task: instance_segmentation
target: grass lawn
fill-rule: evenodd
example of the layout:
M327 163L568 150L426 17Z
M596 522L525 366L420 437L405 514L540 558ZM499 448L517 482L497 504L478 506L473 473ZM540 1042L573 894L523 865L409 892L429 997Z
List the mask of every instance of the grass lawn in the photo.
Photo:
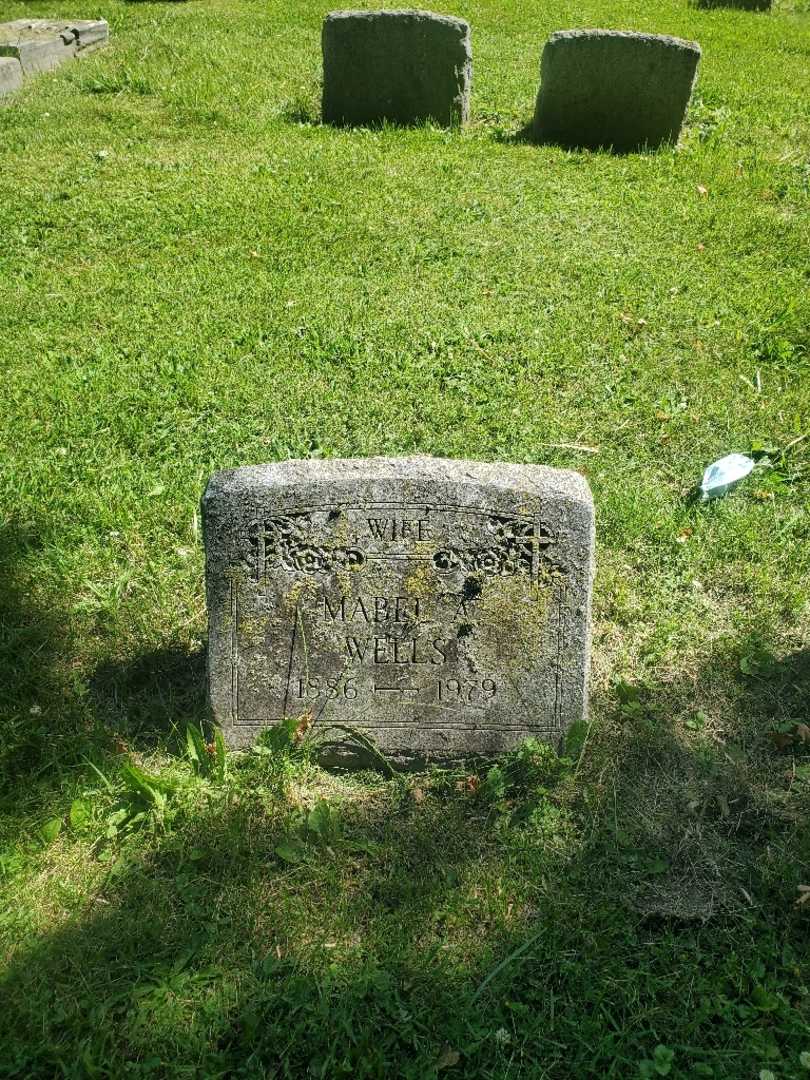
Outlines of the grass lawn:
M320 23L327 8L309 1L194 0L186 4L2 0L0 16L106 17L113 42L107 51L32 81L0 107L0 724L0 1077L23 1077L692 1078L795 1080L810 1075L810 904L797 903L810 883L810 467L810 12L778 2L772 14L693 9L683 0L463 0L448 10L473 24L474 110L468 130L332 130L319 126ZM588 474L599 520L591 722L586 741L557 756L530 745L495 769L405 777L327 774L300 747L229 756L227 777L192 767L185 727L203 719L204 603L197 499L214 469L287 457L417 453L570 466ZM532 113L541 45L552 30L578 26L638 29L696 38L704 48L698 83L679 148L622 156L531 146L514 137ZM758 471L729 497L703 506L688 497L707 463L731 451L756 452ZM133 764L157 778L139 791Z

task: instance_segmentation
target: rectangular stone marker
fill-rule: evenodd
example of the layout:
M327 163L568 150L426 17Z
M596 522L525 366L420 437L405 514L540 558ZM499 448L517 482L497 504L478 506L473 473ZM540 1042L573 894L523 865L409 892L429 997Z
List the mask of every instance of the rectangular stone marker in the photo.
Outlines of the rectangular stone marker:
M678 139L695 80L701 53L698 43L669 36L623 31L592 29L553 32L544 47L541 65L541 81L533 123L533 136L537 141L557 143L567 147L611 147L618 152L655 148Z
M402 124L411 124L432 120L443 125L463 124L468 118L472 63L469 25L464 20L423 11L341 11L330 13L325 20L322 33L323 73L322 117L325 123L363 125L376 124L385 120Z
M594 534L593 504L586 480L577 473L538 466L477 463L428 458L356 460L293 461L221 472L211 477L202 500L209 623L209 697L213 715L232 747L249 746L261 730L287 717L308 717L331 744L332 756L352 760L351 742L335 723L361 730L401 767L500 753L533 735L557 746L571 724L585 715Z
M28 76L52 70L68 60L101 47L108 42L108 23L104 20L71 20L19 19L11 22L0 24L0 56L9 56L18 60L22 68L23 75Z

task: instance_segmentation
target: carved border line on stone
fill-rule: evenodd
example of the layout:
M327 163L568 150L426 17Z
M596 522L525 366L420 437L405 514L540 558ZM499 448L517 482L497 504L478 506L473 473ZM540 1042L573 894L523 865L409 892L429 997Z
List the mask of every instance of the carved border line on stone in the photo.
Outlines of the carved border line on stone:
M442 505L442 510L449 510L488 518L488 527L493 536L493 544L487 547L443 548L429 554L396 555L363 551L358 548L326 548L311 539L312 514L317 511L328 513L431 510L423 503L385 502L360 505L342 504L312 505L276 518L256 506L255 519L247 533L238 538L233 570L236 577L245 571L258 584L268 573L279 569L291 574L324 575L339 569L362 572L369 560L398 558L428 564L438 576L461 571L486 576L527 574L541 587L559 585L557 600L558 615L557 674L552 725L536 724L495 725L456 723L449 725L459 730L525 730L537 735L553 732L561 719L560 670L565 647L565 621L563 617L567 571L546 554L554 542L552 531L532 518L515 515L491 514L483 507ZM230 601L233 631L231 668L232 696L231 720L235 727L262 728L282 721L287 714L289 678L283 713L272 717L241 718L236 714L239 697L238 588L231 582ZM420 721L413 720L368 724L367 731L373 731L377 727L415 727ZM297 617L291 633L290 664L297 644L299 625ZM246 540L250 550L248 559L239 557Z

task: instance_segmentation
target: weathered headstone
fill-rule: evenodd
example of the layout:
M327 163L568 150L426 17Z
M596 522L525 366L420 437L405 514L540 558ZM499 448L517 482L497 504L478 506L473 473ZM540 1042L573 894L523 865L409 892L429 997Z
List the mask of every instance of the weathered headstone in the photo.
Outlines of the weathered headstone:
M385 120L402 124L410 124L432 120L447 126L464 123L468 117L472 62L469 25L463 20L422 11L393 11L336 11L326 17L322 31L323 71L322 117L325 123L355 125L375 124Z
M292 461L216 473L203 496L209 636L209 696L213 716L233 748L250 744L262 729L290 717L314 724L338 758L352 758L351 740L339 724L361 731L402 767L495 754L533 736L557 745L571 724L584 716L589 655L590 605L594 532L592 499L585 479L577 473L530 465L489 464L429 458L375 458L354 460Z
M20 89L23 83L23 75L21 66L17 58L0 56L0 96L11 92Z
M698 43L667 36L608 30L572 30L553 33L545 46L542 57L541 80L533 124L533 137L537 140L572 147L611 147L620 153L677 141L691 93L701 53Z
M0 56L12 57L20 63L24 77L54 69L66 61L101 47L108 42L108 23L104 20L71 20L20 19L0 25Z

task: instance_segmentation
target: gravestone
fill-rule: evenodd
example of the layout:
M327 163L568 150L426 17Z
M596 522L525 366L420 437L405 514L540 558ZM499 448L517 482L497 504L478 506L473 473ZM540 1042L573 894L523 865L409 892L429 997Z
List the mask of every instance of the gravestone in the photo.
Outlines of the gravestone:
M20 89L23 83L23 77L21 65L16 58L10 57L0 56L0 96L11 92Z
M498 754L531 736L559 745L569 726L584 716L589 655L590 601L594 532L592 499L585 479L577 473L531 465L488 464L428 458L373 458L356 460L292 461L220 472L211 477L202 500L209 627L208 679L211 710L231 747L249 746L263 729L289 717L312 725L338 761L353 759L352 739L340 724L362 732L400 767Z
M68 60L101 47L108 42L108 23L104 20L71 20L19 19L11 22L0 24L0 55L16 59L21 66L23 75L27 77L38 73L52 70Z
M324 21L322 34L323 66L322 116L325 123L355 125L377 124L385 120L402 124L411 124L431 120L446 126L464 123L468 118L472 62L469 24L462 20L421 11L341 11L330 13Z
M609 30L572 30L553 33L544 47L541 68L541 81L532 128L533 139L569 147L612 148L620 153L677 141L693 86L701 53L699 44L668 36Z

